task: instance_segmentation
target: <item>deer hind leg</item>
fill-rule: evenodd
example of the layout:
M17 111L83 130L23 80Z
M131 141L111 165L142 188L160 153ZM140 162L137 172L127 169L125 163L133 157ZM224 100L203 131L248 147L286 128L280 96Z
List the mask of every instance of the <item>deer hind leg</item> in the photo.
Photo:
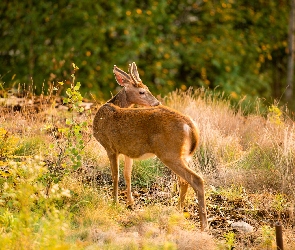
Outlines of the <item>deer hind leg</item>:
M126 183L127 199L127 205L129 206L133 205L134 201L131 190L131 175L132 171L133 159L132 159L127 156L125 156L124 173L124 178Z
M113 183L113 195L114 203L118 203L118 189L119 171L119 162L118 155L116 154L108 154L109 159L110 163L111 170Z
M173 159L164 157L159 157L165 165L175 172L175 173L189 184L190 184L196 193L198 198L199 216L200 216L201 226L201 230L205 230L208 226L206 208L205 199L204 182L202 178L187 166L187 163L180 157L176 159L174 157ZM187 192L184 192L185 188L185 184L182 192L181 196L182 195ZM183 198L185 197L180 197L180 201L182 198L185 199Z

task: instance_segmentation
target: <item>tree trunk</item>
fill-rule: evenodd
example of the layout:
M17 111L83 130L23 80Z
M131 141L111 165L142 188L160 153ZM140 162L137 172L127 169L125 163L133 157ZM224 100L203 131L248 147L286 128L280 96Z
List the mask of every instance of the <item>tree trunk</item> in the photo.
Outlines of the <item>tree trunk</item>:
M295 0L290 0L291 4L290 16L289 21L289 29L288 48L288 56L287 75L287 86L285 94L286 101L291 101L293 98L293 88L294 68L294 31L295 27L294 23L295 15Z

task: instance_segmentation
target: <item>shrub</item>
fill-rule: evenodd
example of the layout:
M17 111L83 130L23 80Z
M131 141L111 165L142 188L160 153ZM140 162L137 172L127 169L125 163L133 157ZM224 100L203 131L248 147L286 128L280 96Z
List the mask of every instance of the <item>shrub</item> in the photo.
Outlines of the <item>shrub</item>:
M62 209L58 207L58 201L70 196L70 191L66 189L60 188L57 184L51 188L46 195L46 187L42 181L42 176L47 171L41 159L36 157L22 162L16 162L12 161L8 162L6 166L8 174L4 176L0 175L1 184L0 199L0 226L1 230L0 241L0 249L42 249L58 247L66 247L65 236L65 232L68 227L67 217L69 216L66 207Z

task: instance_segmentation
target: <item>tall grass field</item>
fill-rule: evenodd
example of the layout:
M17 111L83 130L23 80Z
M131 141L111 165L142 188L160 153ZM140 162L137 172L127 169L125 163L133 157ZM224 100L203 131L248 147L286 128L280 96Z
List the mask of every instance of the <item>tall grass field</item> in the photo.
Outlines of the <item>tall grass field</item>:
M75 85L63 105L58 101L60 97L51 93L49 96L36 96L28 94L24 97L12 97L2 92L0 105L0 249L160 249L276 249L275 223L280 222L283 226L284 249L295 250L295 228L294 209L295 187L295 124L288 110L276 104L266 105L263 110L260 101L246 105L241 102L238 106L233 107L228 100L221 95L200 89L185 92L175 91L161 98L162 103L190 116L196 123L200 131L200 144L189 166L205 179L206 199L210 229L205 232L200 232L196 196L192 189L189 189L184 210L180 212L177 207L178 193L177 177L156 158L135 162L132 181L135 204L132 208L126 206L125 197L125 184L123 178L123 156L120 160L120 202L116 206L112 202L112 180L107 155L103 148L92 136L92 121L96 111L101 104L93 100L91 108L82 105L82 98L79 92L79 85ZM237 222L243 222L248 228L239 228L232 226ZM11 104L11 100L24 102L17 107Z

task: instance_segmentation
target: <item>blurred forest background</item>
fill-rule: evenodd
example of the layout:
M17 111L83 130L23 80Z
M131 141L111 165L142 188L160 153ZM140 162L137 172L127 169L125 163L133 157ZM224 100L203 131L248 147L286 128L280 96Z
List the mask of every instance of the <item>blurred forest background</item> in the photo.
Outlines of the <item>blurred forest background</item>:
M282 102L288 101L291 106L295 106L291 91L286 101L286 96L289 48L288 37L293 28L290 21L292 0L181 0L177 1L167 0L148 0L144 1L112 0L107 1L97 0L24 1L2 0L0 6L0 89L20 84L34 84L37 93L60 81L70 82L73 61L80 68L76 76L82 85L82 90L85 95L91 93L98 98L106 99L116 92L117 85L113 76L112 69L114 64L127 71L128 63L136 61L142 79L150 88L153 93L164 95L177 88L185 90L190 86L216 89L238 101L246 96L250 100L259 97L269 102L278 99Z

